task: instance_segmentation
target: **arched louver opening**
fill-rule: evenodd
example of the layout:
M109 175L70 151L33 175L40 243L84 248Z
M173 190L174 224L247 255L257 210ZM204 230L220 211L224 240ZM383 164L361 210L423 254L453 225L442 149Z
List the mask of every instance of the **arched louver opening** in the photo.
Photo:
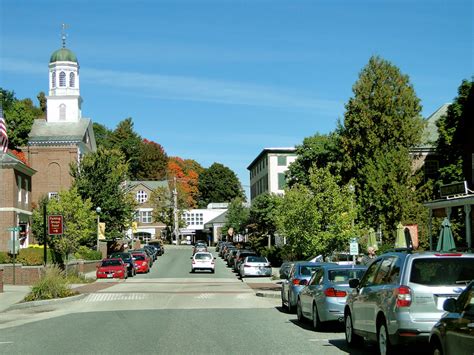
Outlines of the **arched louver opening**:
M75 74L72 72L71 71L69 78L69 87L73 88L75 85Z
M59 119L62 120L66 120L66 106L65 104L61 104L59 108Z
M56 71L52 71L51 78L52 83L50 84L52 84L52 88L55 88L56 86Z
M65 72L60 72L59 77L59 86L61 87L65 87L66 85L66 76Z

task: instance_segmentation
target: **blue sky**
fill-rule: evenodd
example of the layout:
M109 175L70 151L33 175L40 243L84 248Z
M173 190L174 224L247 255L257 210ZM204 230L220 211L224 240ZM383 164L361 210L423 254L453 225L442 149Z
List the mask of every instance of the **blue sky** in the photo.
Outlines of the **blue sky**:
M112 129L124 118L132 117L137 131L142 137L161 143L168 155L197 160L205 168L218 161L235 171L247 191L249 183L248 164L266 147L286 147L300 144L305 137L334 130L338 120L343 118L345 104L352 95L352 86L371 55L379 55L397 65L404 74L408 74L422 104L425 117L456 96L459 84L474 74L474 17L472 1L448 0L348 0L344 1L332 0L252 0L244 1L216 0L110 0L55 1L0 0L0 87L15 91L17 98L35 98L38 92L48 90L48 65L50 54L61 46L61 23L69 24L67 46L77 55L81 68L81 94L83 98L83 115Z

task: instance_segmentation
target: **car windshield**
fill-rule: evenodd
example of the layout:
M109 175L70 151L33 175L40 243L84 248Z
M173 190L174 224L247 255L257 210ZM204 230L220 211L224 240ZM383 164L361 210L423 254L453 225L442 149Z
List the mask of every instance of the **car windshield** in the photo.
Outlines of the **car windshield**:
M108 266L120 266L121 264L121 260L115 259L114 260L108 259L110 260L106 260L102 261L102 265L103 267Z
M133 257L137 260L144 260L146 259L144 255L142 254L133 254Z
M130 254L126 253L114 253L109 257L113 258L130 259Z
M197 254L195 255L195 259L202 260L210 260L212 259L212 255L211 254L207 254L201 253L202 254Z
M313 272L317 269L318 266L306 265L300 267L300 275L307 276L311 276Z
M361 278L365 271L365 269L354 269L350 268L352 269L340 269L328 270L328 280L333 283L348 283L350 279L361 279Z
M264 257L250 256L247 258L247 262L263 263L267 263L267 259Z
M435 257L435 258L416 259L413 261L410 278L410 282L428 286L447 285L453 285L466 284L473 278L474 272L474 258Z

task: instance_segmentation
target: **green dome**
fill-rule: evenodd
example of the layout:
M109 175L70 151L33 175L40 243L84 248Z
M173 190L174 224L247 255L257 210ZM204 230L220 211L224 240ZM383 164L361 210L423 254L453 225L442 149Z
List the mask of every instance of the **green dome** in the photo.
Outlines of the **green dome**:
M78 62L76 55L70 50L66 48L61 48L52 54L50 59L50 63L61 61Z

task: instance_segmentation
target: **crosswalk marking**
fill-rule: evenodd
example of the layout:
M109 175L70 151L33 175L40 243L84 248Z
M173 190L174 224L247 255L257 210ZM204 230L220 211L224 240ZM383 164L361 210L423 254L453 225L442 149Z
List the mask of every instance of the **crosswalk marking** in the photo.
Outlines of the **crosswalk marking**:
M195 297L197 299L210 299L215 298L215 294L205 293L203 293Z
M83 301L88 303L92 302L97 302L120 301L143 300L149 295L141 293L97 293L93 294L89 294Z

